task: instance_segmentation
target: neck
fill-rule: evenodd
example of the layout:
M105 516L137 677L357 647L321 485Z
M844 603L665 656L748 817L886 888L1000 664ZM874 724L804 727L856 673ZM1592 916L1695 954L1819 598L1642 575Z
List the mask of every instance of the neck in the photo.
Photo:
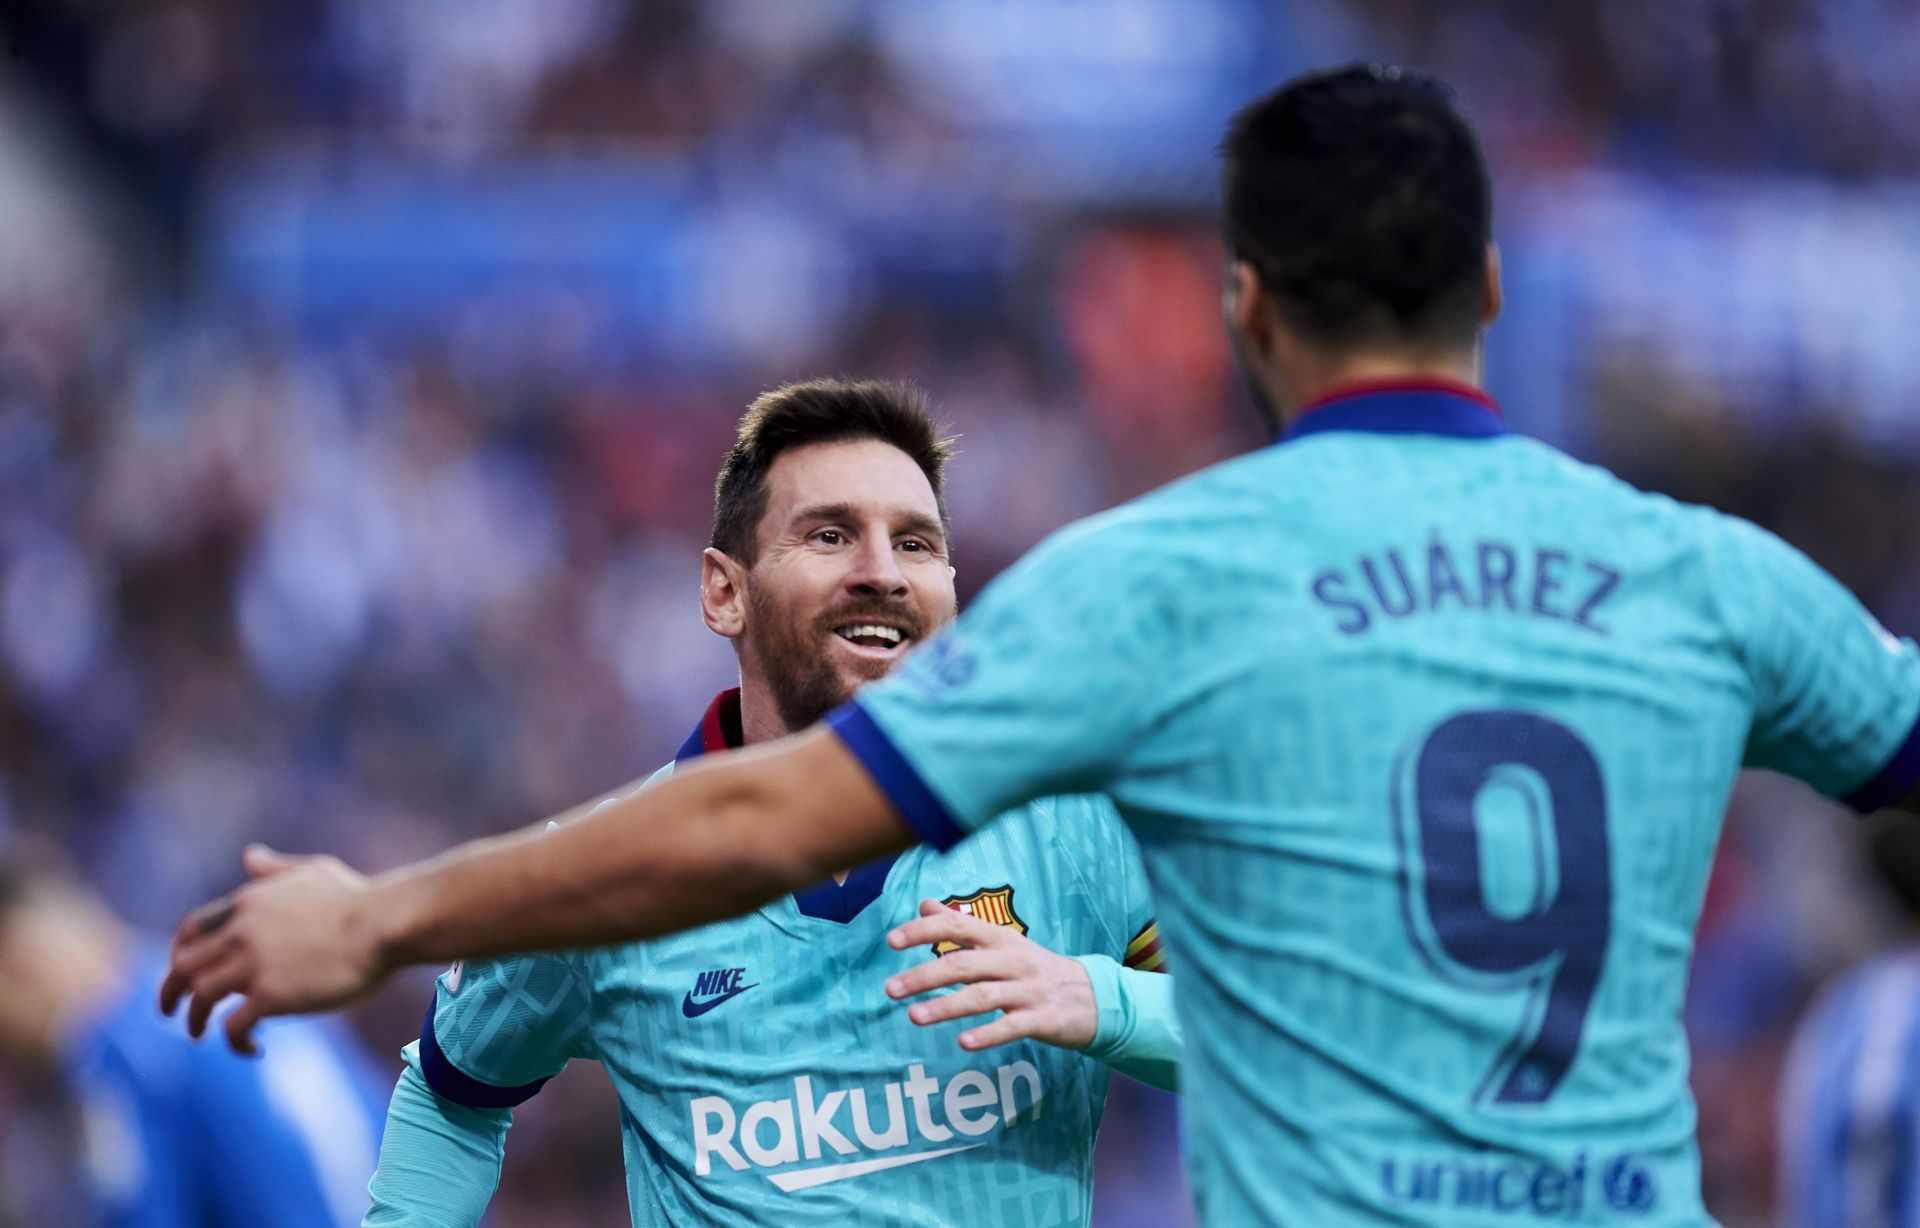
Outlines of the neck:
M1283 369L1270 370L1268 386L1276 395L1281 420L1277 425L1283 431L1299 418L1303 407L1312 404L1348 386L1376 382L1442 380L1480 387L1483 380L1481 350L1477 345L1468 350L1425 353L1299 353Z
M793 733L781 717L771 695L770 689L756 679L743 672L741 682L741 732L744 745L750 746L779 740Z
M741 732L743 744L749 746L778 740L796 732L787 726L772 699L770 688L756 678L743 671L741 678ZM851 870L839 870L833 876L836 882L843 884Z

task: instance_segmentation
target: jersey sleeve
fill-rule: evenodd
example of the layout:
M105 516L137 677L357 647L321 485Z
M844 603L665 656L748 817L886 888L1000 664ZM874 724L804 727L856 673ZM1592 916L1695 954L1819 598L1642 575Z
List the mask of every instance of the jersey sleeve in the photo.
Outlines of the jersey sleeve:
M573 1057L592 1057L588 985L575 955L544 953L455 965L440 977L421 1033L418 1063L425 1083L439 1098L469 1109L508 1109L531 1097Z
M946 849L993 818L1041 796L1101 791L1123 766L1168 697L1157 685L1177 637L1167 593L1178 579L1134 544L1146 539L1132 519L1112 513L1057 534L998 578L955 624L914 651L897 670L830 715L827 720L922 839Z
M395 1087L388 1114L377 1167L369 1187L372 1202L361 1228L477 1228L498 1184L512 1110L466 1108L437 1096L428 1086L420 1070L419 1045L409 1045L405 1054L408 1065Z
M1735 628L1755 696L1754 718L1746 750L1745 766L1774 770L1799 779L1865 813L1903 801L1920 782L1920 648L1887 632L1849 591L1799 551L1761 528L1730 518L1718 518L1712 581L1726 615Z
M1075 956L1088 973L1096 1005L1096 1033L1086 1049L1087 1055L1141 1082L1165 1091L1178 1091L1183 1039L1174 1001L1175 978L1130 969L1103 955Z

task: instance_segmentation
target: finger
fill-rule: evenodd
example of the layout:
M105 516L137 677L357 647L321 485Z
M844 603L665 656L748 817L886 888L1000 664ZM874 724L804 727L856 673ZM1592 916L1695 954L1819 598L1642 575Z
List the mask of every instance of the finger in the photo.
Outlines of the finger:
M208 969L231 957L238 948L238 939L231 933L220 933L211 937L199 938L183 943L177 941L170 957L168 973L161 986L160 1006L164 1014L171 1015L176 1010L182 997L191 991L194 980Z
M1006 971L1006 962L995 953L970 950L962 950L943 957L928 960L889 979L885 986L886 992L896 1000L913 996L950 985L986 980L1002 979Z
M192 980L192 994L187 1017L187 1032L196 1040L203 1036L211 1014L220 1001L229 995L244 990L250 981L250 966L244 959L235 958L218 965Z
M260 1051L254 1035L254 1030L266 1012L259 999L250 997L227 1018L224 1029L229 1046L235 1052L248 1057L258 1056Z
M252 879L266 878L292 868L299 864L303 858L278 852L263 844L251 844L244 850L242 860L244 869Z
M952 942L971 947L989 947L1003 945L1017 935L1009 928L993 924L956 910L949 910L937 914L927 915L899 926L889 936L889 942L896 950L941 942Z
M218 933L232 920L237 902L235 894L230 893L189 913L176 940L183 938L189 941L196 936L204 937Z
M957 1041L964 1050L978 1051L1031 1037L1038 1034L1038 1021L1032 1012L1022 1011L1008 1013L993 1021L961 1033Z
M1013 1004L1017 994L1014 986L1003 982L968 985L955 993L916 1003L908 1009L909 1018L917 1025L925 1026L1003 1009Z
M937 901L929 898L921 901L919 908L921 916L933 916L945 913L958 913L959 910L941 901Z

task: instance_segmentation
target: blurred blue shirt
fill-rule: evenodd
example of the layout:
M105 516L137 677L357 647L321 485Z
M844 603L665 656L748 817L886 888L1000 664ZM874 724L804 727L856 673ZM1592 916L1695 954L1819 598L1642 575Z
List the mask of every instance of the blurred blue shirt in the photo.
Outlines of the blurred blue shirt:
M1800 1028L1789 1057L1780 1099L1781 1155L1783 1175L1782 1224L1800 1228L1888 1228L1920 1225L1920 949L1910 949L1868 962L1827 990Z
M217 1034L196 1045L178 1021L162 1017L155 1008L165 953L144 946L127 988L68 1034L61 1058L63 1071L81 1110L87 1187L97 1223L106 1228L220 1228L269 1225L273 1228L329 1228L357 1223L368 1202L365 1186L374 1167L384 1115L385 1087L343 1027L325 1019L276 1022L259 1031L264 1056L253 1060L234 1055Z

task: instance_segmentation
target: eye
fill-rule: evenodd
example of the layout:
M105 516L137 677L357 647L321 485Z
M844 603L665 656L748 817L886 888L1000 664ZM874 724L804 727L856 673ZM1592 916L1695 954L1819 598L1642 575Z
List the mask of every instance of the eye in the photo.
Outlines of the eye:
M930 551L930 546L924 540L916 538L907 538L898 543L898 548L909 552L924 553Z
M817 532L814 536L815 540L827 545L836 545L841 544L846 540L843 532L836 529L824 529Z

